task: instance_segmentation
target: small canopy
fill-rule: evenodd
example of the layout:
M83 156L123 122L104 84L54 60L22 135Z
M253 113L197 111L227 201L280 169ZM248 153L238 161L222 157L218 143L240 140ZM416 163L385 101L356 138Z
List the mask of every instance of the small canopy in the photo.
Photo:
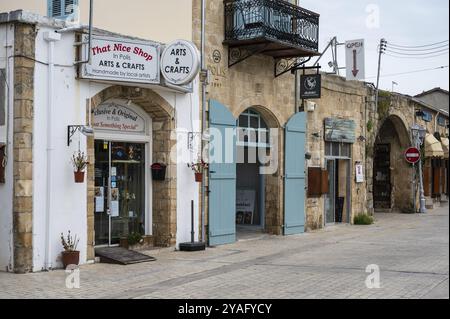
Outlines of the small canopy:
M441 142L444 153L444 158L447 159L449 158L449 139L447 138L441 138Z
M444 156L444 150L443 150L441 142L440 142L431 134L426 134L425 141L425 157L429 158L430 157L434 157L443 158Z

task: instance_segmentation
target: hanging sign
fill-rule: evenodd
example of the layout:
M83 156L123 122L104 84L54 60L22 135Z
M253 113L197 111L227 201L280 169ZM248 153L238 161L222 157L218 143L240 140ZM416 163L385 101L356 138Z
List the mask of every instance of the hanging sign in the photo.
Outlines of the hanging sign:
M159 70L160 56L160 45L150 41L140 41L122 38L116 38L97 36L93 36L91 46L91 62L81 64L80 71L80 77L88 79L112 81L154 84L160 84L160 74ZM82 57L83 61L87 61L89 56L87 43L90 38L86 35L83 36Z
M166 46L161 57L161 73L166 81L167 82L174 85L184 85L190 83L197 75L200 69L200 53L194 44L185 40L177 40Z
M365 48L364 39L359 40L345 41L346 55L346 80L361 80L365 79Z
M127 106L120 104L118 100L117 102L105 103L99 106L92 111L93 117L93 121L92 125L95 130L108 131L116 131L137 134L146 134L145 119Z
M300 78L300 98L303 99L312 99L321 98L321 75L319 74L315 74L313 75L302 75Z
M408 148L405 153L405 158L408 163L412 164L416 164L421 158L420 150L414 147L410 147L412 148Z

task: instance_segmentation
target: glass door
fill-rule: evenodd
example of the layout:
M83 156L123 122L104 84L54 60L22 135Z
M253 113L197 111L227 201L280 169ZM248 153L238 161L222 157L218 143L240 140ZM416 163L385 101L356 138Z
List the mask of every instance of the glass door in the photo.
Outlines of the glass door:
M145 144L121 142L101 141L96 139L95 144L95 245L115 245L119 244L121 238L125 238L132 233L145 234Z
M328 180L329 186L328 188L329 190L325 198L325 224L330 224L335 223L335 197L336 191L335 174L336 160L327 160Z

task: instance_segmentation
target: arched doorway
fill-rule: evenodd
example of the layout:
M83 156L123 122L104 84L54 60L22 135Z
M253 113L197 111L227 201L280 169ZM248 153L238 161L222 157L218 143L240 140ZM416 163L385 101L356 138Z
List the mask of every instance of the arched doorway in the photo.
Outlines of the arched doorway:
M373 185L373 193L374 209L377 211L386 211L390 212L395 210L407 212L411 210L413 201L412 186L413 171L411 166L404 160L404 151L411 145L410 142L409 132L403 120L397 115L392 115L385 119L378 132L374 145Z
M108 182L113 183L112 178L115 172L116 187L126 180L130 181L134 178L126 175L135 174L135 183L138 179L141 185L130 187L118 194L110 194L118 198L124 201L137 201L137 193L141 191L139 203L123 208L119 207L119 216L123 221L117 223L116 230L122 229L122 232L144 232L155 246L169 246L175 244L177 201L175 193L177 183L176 164L170 163L171 151L177 140L170 139L171 132L175 129L174 116L174 111L171 105L154 91L149 89L118 86L111 86L92 97L90 121L95 114L101 115L103 108L107 111L118 105L121 110L126 132L119 130L117 126L108 127L108 122L102 131L97 128L95 136L88 138L87 145L89 161L87 178L88 186L87 212L88 228L88 254L91 260L94 254L94 245L99 244L114 244L117 240L111 242L110 238L100 238L95 231L96 207L96 195L100 195L97 184L102 180L98 179L100 166L96 164L96 160L107 160L105 156L111 157L107 162L116 161L117 165L109 167ZM172 176L162 181L151 181L149 169L149 164L154 162L167 164L166 176ZM138 215L138 209L144 212ZM107 195L105 188L102 194ZM134 123L127 123L131 119Z

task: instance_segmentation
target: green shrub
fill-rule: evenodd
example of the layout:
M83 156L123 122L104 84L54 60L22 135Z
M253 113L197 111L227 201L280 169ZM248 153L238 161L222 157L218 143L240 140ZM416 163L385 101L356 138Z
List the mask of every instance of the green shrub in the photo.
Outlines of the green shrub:
M367 131L370 132L372 131L374 124L372 120L370 119L367 123Z
M141 234L134 232L130 234L129 234L127 238L128 242L128 245L132 246L142 242L142 238L143 239Z
M373 217L366 214L361 214L354 217L354 224L357 225L370 225L374 223L374 221Z

